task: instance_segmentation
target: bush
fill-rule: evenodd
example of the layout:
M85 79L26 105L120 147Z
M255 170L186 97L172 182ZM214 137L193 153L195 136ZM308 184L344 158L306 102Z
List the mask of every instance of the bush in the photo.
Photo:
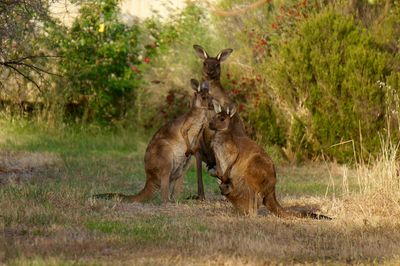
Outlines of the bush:
M271 59L273 63L266 66L272 85L278 89L274 92L283 100L280 104L289 112L289 127L287 131L287 138L291 146L302 152L311 156L322 152L341 161L353 156L353 145L342 145L337 148L331 148L331 146L348 140L352 140L360 144L363 137L362 146L368 151L375 152L379 147L379 141L377 133L384 129L385 105L385 92L376 82L385 79L391 72L388 65L389 54L382 50L368 31L357 23L350 17L339 14L334 11L325 11L300 24L298 32L287 43L281 42L274 52ZM299 123L303 129L299 131ZM298 132L304 132L302 137Z
M139 40L141 32L137 23L129 27L118 20L119 9L117 0L92 0L82 4L79 13L71 28L66 28L54 25L48 29L54 47L64 59L59 66L65 78L67 87L63 90L66 106L67 116L84 121L96 121L104 123L124 118L129 108L134 105L135 95L135 89L142 85L141 72L143 68L143 63L148 63L150 59L145 54L145 49Z
M399 52L398 40L400 36L399 5L395 2L389 12L384 11L384 1L378 1L374 4L363 2L361 11L349 13L349 7L347 2L331 4L327 1L308 1L293 0L281 2L270 2L254 10L250 9L240 16L214 17L217 28L230 33L225 39L234 50L235 64L230 64L228 69L232 75L231 80L235 80L241 85L237 86L225 80L227 87L240 92L232 97L240 104L245 104L241 114L247 124L248 132L259 141L272 145L280 145L289 159L299 159L316 158L323 154L340 161L350 160L353 156L353 147L360 149L365 156L378 152L380 148L378 135L387 130L385 121L389 114L398 113L398 105L388 106L392 94L398 95L399 81ZM231 0L221 0L218 6L226 10L250 6L250 1L243 0L238 3ZM240 83L246 79L257 78L261 80L254 83L248 88ZM397 119L391 118L394 126L398 125Z

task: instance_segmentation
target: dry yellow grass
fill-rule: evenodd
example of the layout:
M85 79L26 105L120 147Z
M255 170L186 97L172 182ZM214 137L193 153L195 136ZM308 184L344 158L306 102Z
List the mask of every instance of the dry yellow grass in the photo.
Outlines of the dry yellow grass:
M31 179L0 183L0 264L15 265L200 265L305 265L377 264L398 265L400 260L400 209L395 187L398 167L393 156L378 158L367 165L358 165L354 168L333 164L310 164L303 166L278 166L278 194L283 206L295 209L306 208L334 217L333 221L320 221L305 219L284 220L271 215L263 206L256 217L238 216L230 203L226 201L214 190L208 188L205 202L188 201L183 198L176 204L159 205L157 200L144 204L128 204L115 201L91 200L89 195L94 192L111 189L135 192L143 186L142 145L136 145L135 150L125 150L126 143L107 137L103 145L100 138L93 143L86 140L71 144L71 140L65 140L66 144L56 143L48 149L61 152L46 152L44 146L37 145L41 151L27 152L22 145L14 152L12 147L0 152L0 164L6 172L15 167L22 173L30 171ZM194 190L194 184L188 176L183 187L184 193ZM377 182L377 178L384 180L392 177L391 185L381 181ZM193 175L193 170L187 174Z
M285 220L269 215L265 209L261 209L258 217L237 216L228 202L217 200L199 203L171 204L167 205L139 204L124 204L116 202L109 204L102 202L85 202L86 208L98 210L89 220L97 219L94 227L76 226L70 228L62 226L53 226L47 229L45 234L36 235L30 228L24 235L18 227L4 231L7 242L12 243L7 252L12 255L13 248L20 251L22 256L10 261L22 264L39 257L46 264L52 261L112 264L159 265L244 265L297 264L361 264L393 262L400 253L400 235L398 221L377 216L375 221L369 216L365 222L365 214L359 209L352 209L355 205L345 200L334 201L326 199L305 197L296 199L283 199L284 205L320 206L336 219L332 221L295 220ZM77 222L87 223L84 218L76 217ZM113 229L109 232L106 225L114 225Z
M396 257L400 252L400 227L398 214L389 216L381 211L377 211L377 204L366 204L361 197L345 197L338 199L331 199L320 197L282 198L283 206L317 208L335 218L333 221L321 221L294 219L286 220L271 216L265 208L260 209L258 217L239 216L235 213L230 203L218 197L206 202L188 202L164 205L146 204L128 204L116 202L94 201L89 199L79 200L82 192L65 190L59 195L50 192L46 194L57 208L46 212L56 217L64 217L66 222L47 223L43 226L39 223L30 224L23 221L6 226L3 235L6 248L1 257L10 264L27 265L31 262L54 265L61 263L103 264L168 265L238 265L311 264L345 264L394 263L399 262ZM21 200L6 202L3 197L1 208L25 209L23 216L29 220L46 211L40 204ZM367 213L364 208L371 208Z

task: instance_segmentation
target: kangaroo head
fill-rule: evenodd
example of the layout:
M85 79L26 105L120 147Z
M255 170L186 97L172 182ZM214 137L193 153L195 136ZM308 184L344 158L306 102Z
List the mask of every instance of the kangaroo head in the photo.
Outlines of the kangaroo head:
M229 127L230 122L232 118L236 112L236 108L234 104L231 104L225 108L222 108L220 104L217 101L213 100L213 102L214 110L216 114L211 120L209 124L209 128L212 130L219 131L227 130Z
M192 107L199 108L211 109L212 111L213 106L212 102L212 98L209 93L209 85L207 81L203 81L201 84L195 79L191 79L191 86L194 91L194 95L193 100Z
M210 57L206 51L199 45L193 45L193 47L200 58L203 59L203 78L208 80L213 79L218 79L219 81L221 70L220 63L227 59L231 53L232 53L233 49L229 48L223 50L215 57Z
M233 185L230 178L227 179L227 180L223 182L222 180L218 180L220 191L222 195L226 196L230 194L233 190Z

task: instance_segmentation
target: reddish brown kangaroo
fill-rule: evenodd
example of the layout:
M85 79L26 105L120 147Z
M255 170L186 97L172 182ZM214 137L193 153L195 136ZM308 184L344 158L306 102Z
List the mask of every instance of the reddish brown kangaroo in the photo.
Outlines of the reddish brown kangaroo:
M232 52L233 50L229 48L221 51L216 57L212 57L199 45L194 45L193 48L195 49L196 53L203 61L202 80L209 82L209 92L213 99L215 99L220 105L228 105L232 103L231 99L227 95L220 81L221 68L220 63L226 60ZM205 162L211 175L215 176L215 167L216 163L212 148L211 147L211 140L214 134L207 126L200 140L200 147L199 152L195 154L196 158L196 162L198 186L198 199L205 200L202 174L202 162ZM245 132L243 124L238 114L234 114L231 125L234 132L238 135L245 135ZM212 110L207 114L211 117L215 114Z
M199 146L199 139L208 123L207 116L207 111L212 108L211 96L209 94L209 89L208 82L204 81L200 86L197 80L191 79L191 85L195 92L192 102L192 106L189 112L173 120L159 129L153 137L147 147L144 159L146 178L146 183L144 188L136 195L126 195L118 193L107 193L94 195L97 198L105 198L118 197L125 201L134 202L141 202L150 199L161 187L161 198L164 203L173 199L174 187L177 180L181 178L188 168L191 155L195 153Z
M261 197L263 203L268 209L271 212L279 217L296 217L303 218L308 217L316 219L332 219L326 216L317 214L310 212L296 212L287 210L282 207L277 200L275 195L276 175L274 164L270 157L266 154L264 150L248 137L235 134L230 125L235 114L236 110L234 106L227 107L224 111L218 103L214 102L214 108L216 115L211 120L209 124L210 129L217 131L211 143L216 159L217 165L217 174L221 180L220 188L222 194L228 198L239 211L249 214L255 213L257 209L257 197Z

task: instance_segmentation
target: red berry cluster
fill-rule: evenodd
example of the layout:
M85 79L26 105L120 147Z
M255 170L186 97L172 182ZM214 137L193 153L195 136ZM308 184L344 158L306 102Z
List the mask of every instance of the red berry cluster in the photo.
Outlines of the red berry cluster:
M306 0L301 0L294 4L288 5L283 5L279 7L278 13L274 22L272 22L271 27L273 31L278 31L293 24L292 22L308 18L308 14L313 8L318 9L319 7L317 1L314 1L314 6Z

